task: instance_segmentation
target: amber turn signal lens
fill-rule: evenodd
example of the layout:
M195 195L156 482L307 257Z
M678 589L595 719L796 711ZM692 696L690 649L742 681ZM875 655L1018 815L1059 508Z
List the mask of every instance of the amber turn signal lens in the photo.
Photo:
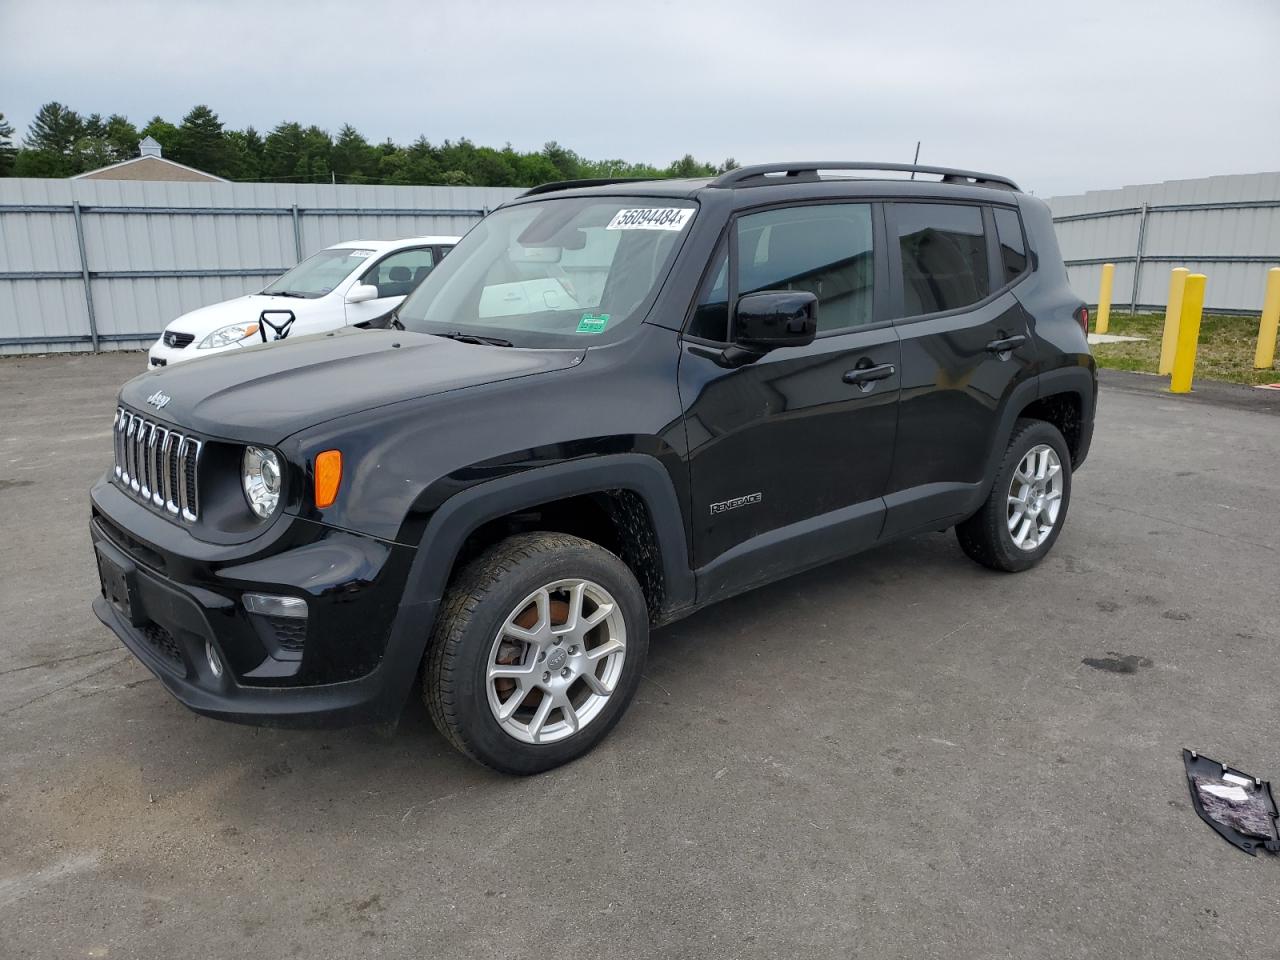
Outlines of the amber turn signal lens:
M338 449L324 451L318 454L315 460L314 486L315 504L318 508L326 508L332 505L336 499L342 477L342 455Z

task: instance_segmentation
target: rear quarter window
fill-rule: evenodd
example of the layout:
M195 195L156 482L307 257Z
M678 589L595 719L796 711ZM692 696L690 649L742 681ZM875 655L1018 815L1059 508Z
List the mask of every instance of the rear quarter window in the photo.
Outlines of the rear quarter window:
M1028 262L1023 231L1018 213L1011 209L997 207L993 209L999 246L1001 279L1002 284L1011 283L1025 272Z

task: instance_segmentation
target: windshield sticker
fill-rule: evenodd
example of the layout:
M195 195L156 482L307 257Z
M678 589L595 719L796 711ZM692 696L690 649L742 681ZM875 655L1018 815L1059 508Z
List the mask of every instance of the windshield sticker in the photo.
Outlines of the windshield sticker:
M607 226L606 230L629 230L636 229L680 231L689 221L695 211L691 208L633 208L620 210Z
M599 315L583 314L576 329L577 333L597 334L604 331L610 319L610 314Z
M375 251L371 250L365 250L357 249L350 252L349 257L365 259L373 255Z

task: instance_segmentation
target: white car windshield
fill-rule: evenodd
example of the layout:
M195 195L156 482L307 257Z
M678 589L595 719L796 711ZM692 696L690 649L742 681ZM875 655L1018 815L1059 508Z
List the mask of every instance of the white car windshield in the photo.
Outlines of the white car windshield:
M264 289L262 294L288 297L317 298L329 293L356 269L363 266L375 252L367 249L328 249L319 252L303 261Z
M656 296L695 214L696 204L682 200L629 197L596 196L555 198L500 209L476 226L407 299L398 312L398 321L408 330L442 335L457 334L531 347L580 346L610 338L641 320Z

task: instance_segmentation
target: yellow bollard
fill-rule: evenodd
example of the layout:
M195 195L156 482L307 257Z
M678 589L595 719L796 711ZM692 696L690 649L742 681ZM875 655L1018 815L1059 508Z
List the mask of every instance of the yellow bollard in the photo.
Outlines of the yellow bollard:
M1202 274L1189 274L1185 280L1177 338L1177 348L1172 369L1170 391L1174 393L1186 393L1191 391L1205 293L1206 277Z
M1185 281L1190 272L1187 268L1178 267L1172 270L1170 280L1161 346L1161 350L1158 371L1159 375L1169 375L1172 370L1177 344L1178 328Z
M1096 319L1094 331L1100 334L1107 334L1109 327L1109 318L1115 269L1115 265L1111 263L1105 263L1102 268Z
M1280 328L1280 267L1273 267L1268 272L1264 301L1254 362L1255 369L1270 369L1274 363L1277 335Z

